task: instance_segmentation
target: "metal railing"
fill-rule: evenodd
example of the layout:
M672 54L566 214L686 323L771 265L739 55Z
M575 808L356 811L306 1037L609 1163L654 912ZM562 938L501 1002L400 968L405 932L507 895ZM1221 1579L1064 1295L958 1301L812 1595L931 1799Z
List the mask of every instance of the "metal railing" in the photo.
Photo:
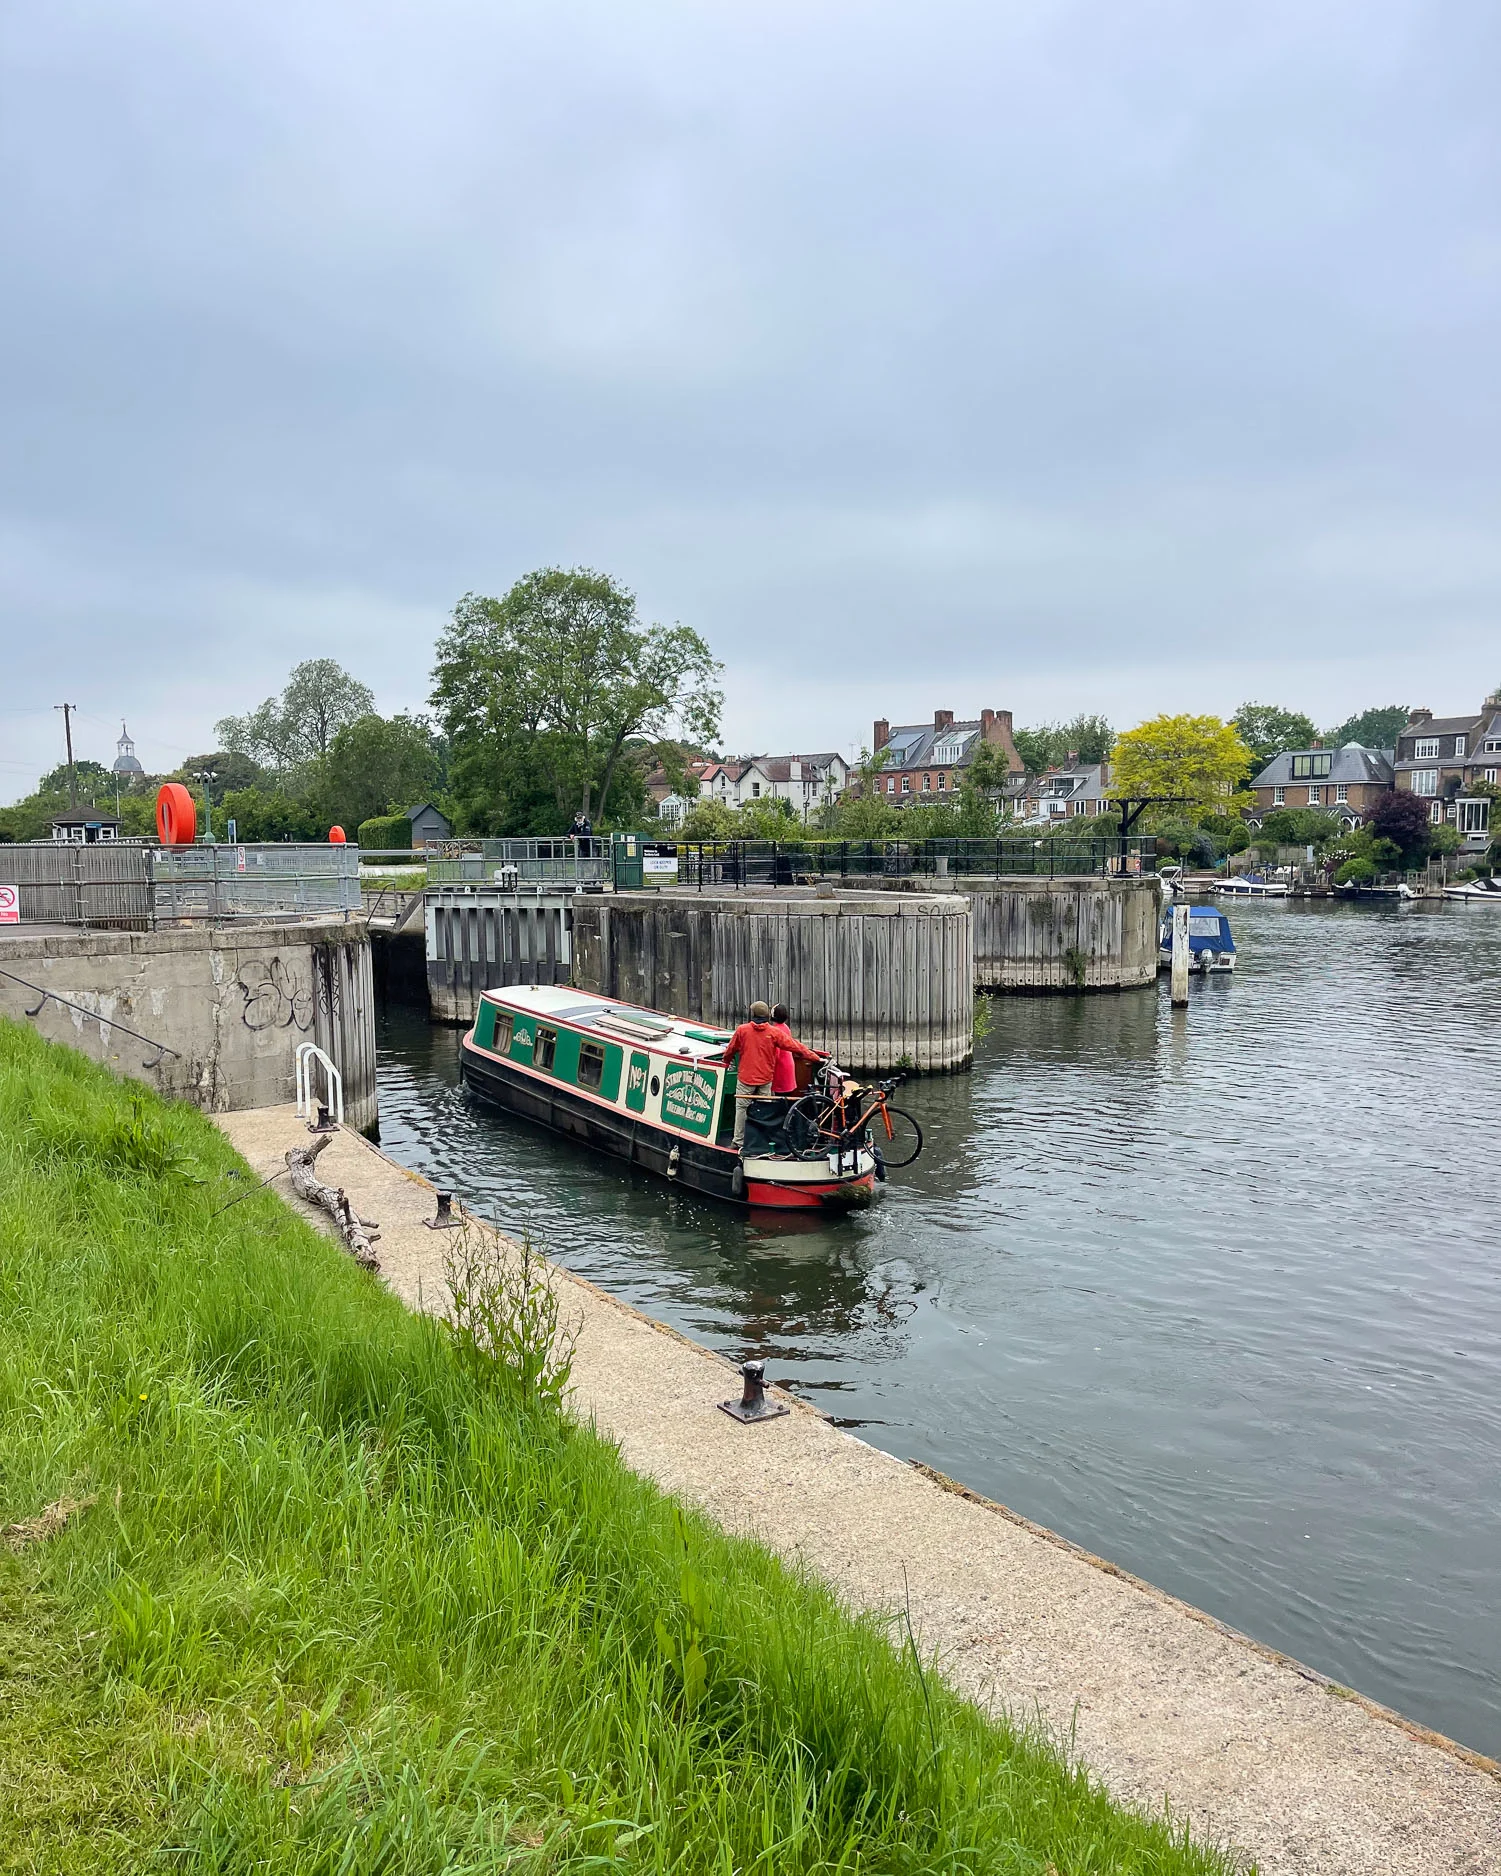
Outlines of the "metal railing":
M362 909L358 848L335 844L266 843L233 846L204 844L188 848L152 848L155 922L203 919L215 922L242 919L293 918L335 912L357 912Z
M0 883L16 886L21 924L44 923L111 929L150 929L152 914L152 870L150 849L142 843L102 842L93 844L36 842L0 845Z
M468 844L468 850L429 857L427 876L430 885L466 882L511 883L609 884L613 880L612 843L608 837L585 836L579 837L486 839Z
M1123 844L1119 836L1094 837L1062 833L977 839L941 838L910 842L868 841L678 843L678 885L698 889L792 886L834 879L850 881L923 877L1134 875L1153 872L1156 865L1155 844L1151 836L1128 836Z

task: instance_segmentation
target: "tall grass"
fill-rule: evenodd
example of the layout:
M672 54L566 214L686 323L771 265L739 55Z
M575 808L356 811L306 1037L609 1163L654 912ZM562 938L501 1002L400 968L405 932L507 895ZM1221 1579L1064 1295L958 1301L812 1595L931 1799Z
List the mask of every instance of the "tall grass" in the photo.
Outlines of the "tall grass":
M0 1023L0 1526L93 1494L59 1533L6 1554L0 1573L0 1869L258 1872L368 1876L467 1871L882 1872L1212 1872L1222 1865L1165 1824L1116 1810L1090 1780L1035 1737L989 1723L915 1666L876 1623L850 1619L821 1587L678 1507L625 1469L609 1444L540 1401L479 1387L439 1326L409 1314L267 1192L212 1215L250 1182L245 1167L201 1115L154 1101L15 1025Z

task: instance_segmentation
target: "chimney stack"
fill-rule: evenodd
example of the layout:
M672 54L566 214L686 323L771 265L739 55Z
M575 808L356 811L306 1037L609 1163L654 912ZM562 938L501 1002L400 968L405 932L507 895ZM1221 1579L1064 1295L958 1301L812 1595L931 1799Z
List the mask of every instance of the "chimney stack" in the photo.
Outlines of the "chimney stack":
M876 719L873 726L873 752L878 751L886 746L890 738L890 727L887 719Z
M934 733L944 731L953 721L953 712L949 710L936 710L934 714Z
M1014 774L1022 772L1025 766L1016 749L1013 737L1013 713L1008 710L996 711L987 709L981 711L981 735L985 742L999 745L1007 754L1010 771Z
M1432 719L1433 713L1430 707L1414 707L1409 714L1409 724L1414 725L1423 723Z

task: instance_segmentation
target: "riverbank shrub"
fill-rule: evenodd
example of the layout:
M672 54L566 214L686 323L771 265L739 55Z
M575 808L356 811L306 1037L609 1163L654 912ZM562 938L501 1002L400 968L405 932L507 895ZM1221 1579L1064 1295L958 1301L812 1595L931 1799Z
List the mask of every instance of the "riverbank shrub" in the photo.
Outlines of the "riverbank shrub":
M992 1724L919 1669L901 1631L849 1617L819 1584L675 1505L536 1387L478 1386L453 1333L406 1310L255 1180L204 1116L144 1094L15 1024L0 1022L0 1774L0 1868L112 1876L153 1868L239 1876L438 1876L439 1872L671 1871L911 1876L928 1871L1186 1876L1224 1867L1168 1825L1117 1810L1084 1773L1027 1730Z

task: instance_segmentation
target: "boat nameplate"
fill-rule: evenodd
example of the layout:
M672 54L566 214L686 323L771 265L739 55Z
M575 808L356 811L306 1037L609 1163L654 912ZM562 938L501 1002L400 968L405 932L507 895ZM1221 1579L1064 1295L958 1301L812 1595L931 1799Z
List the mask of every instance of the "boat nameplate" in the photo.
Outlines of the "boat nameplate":
M660 1112L664 1122L707 1138L711 1131L718 1092L718 1075L716 1071L703 1069L689 1063L673 1063L664 1069Z
M627 1074L625 1104L630 1111L639 1114L645 1112L650 1064L649 1055L640 1051L634 1051L631 1055Z

